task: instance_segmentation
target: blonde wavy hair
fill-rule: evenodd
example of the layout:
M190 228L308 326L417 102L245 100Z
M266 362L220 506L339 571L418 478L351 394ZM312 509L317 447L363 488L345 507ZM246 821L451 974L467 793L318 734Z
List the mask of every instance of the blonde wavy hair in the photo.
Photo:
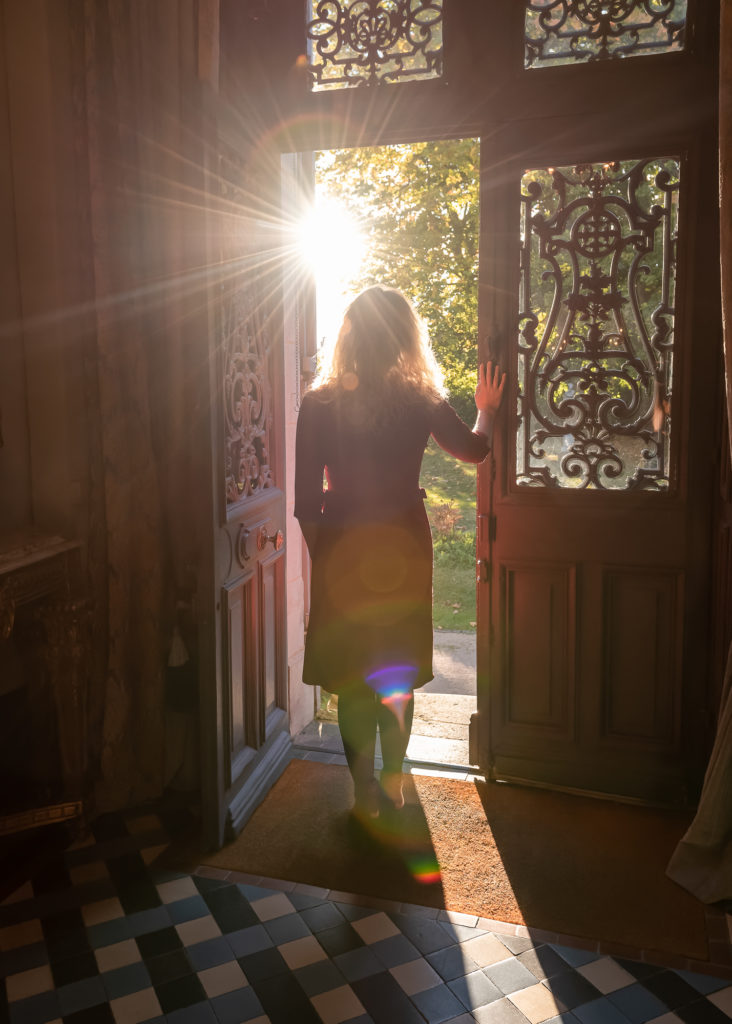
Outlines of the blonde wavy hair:
M325 355L315 383L315 388L326 387L340 393L351 392L354 398L367 400L373 411L382 415L390 408L397 409L400 403L423 399L435 400L446 395L443 373L434 356L425 327L410 302L400 290L382 285L375 285L365 289L348 306L334 346Z

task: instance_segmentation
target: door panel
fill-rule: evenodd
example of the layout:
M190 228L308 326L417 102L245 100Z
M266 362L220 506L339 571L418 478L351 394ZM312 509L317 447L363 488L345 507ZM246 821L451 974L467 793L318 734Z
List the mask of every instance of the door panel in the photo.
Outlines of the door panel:
M529 729L537 738L542 735L570 740L574 732L574 671L576 606L574 566L533 563L502 563L501 617L506 629L504 644L506 649L504 731L518 735Z
M213 441L214 531L215 652L215 682L204 679L204 701L215 704L216 731L205 738L204 764L210 765L205 790L208 839L218 845L238 832L289 761L291 743L288 729L285 610L285 537L283 390L283 347L280 302L282 268L277 256L277 231L271 212L279 198L278 158L265 164L234 130L225 132L225 106L219 105L214 119L216 173L210 176L208 229L219 271L212 298L211 415L216 428Z
M661 803L684 804L690 791L690 728L681 711L691 703L695 680L684 667L705 661L705 638L695 627L695 610L687 594L703 592L708 566L691 552L688 537L705 519L703 496L687 489L692 448L688 401L692 402L690 217L695 200L684 146L648 142L624 163L598 141L586 147L587 163L571 167L551 140L539 141L533 154L517 158L510 130L483 143L481 266L483 324L491 324L491 343L483 343L482 358L498 358L509 371L509 395L498 423L492 460L480 472L478 554L484 567L478 587L479 740L482 765L490 777ZM576 128L568 124L565 138L571 141Z
M606 568L603 573L604 626L602 648L603 664L602 701L600 736L603 741L658 745L673 752L678 750L678 715L680 704L680 659L679 640L682 634L681 607L682 575L674 572L663 573L647 570ZM644 686L637 687L637 679L643 680Z

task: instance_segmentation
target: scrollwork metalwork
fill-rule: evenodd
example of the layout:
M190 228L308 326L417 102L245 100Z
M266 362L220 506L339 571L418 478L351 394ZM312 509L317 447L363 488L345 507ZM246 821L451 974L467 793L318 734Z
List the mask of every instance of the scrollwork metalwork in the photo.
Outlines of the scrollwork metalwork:
M673 157L528 171L522 181L521 270L518 358L519 401L516 440L516 470L519 486L663 490L670 485L670 419L673 377L674 287L680 162Z
M587 61L599 61L683 49L685 30L687 0L527 0L525 21L525 67L532 68Z
M262 320L262 313L253 294L253 287L240 286L233 291L226 304L224 330L224 368L225 463L227 503L235 502L273 486L270 458L270 437L272 426L272 400L270 380L270 347Z
M311 19L307 25L310 62L309 67L312 89L317 90L372 85L383 82L397 82L440 77L442 73L442 0L310 0Z

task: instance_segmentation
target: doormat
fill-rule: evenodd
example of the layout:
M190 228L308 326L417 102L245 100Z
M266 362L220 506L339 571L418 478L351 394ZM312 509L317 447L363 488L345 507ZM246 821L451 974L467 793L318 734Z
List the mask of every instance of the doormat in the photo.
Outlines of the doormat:
M355 823L349 812L352 789L347 768L294 759L234 842L201 860L207 865L372 897L446 909L563 934L704 960L708 959L704 906L665 876L665 869L674 847L688 826L689 815L515 786L416 775L405 777L406 806L402 812L383 815L367 829Z

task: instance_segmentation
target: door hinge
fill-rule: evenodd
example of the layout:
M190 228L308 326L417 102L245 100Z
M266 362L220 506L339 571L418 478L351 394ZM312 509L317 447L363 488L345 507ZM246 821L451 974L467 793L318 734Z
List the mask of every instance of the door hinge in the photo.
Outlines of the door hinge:
M491 579L492 565L490 559L480 558L477 562L477 573L476 578L478 583L490 583Z

